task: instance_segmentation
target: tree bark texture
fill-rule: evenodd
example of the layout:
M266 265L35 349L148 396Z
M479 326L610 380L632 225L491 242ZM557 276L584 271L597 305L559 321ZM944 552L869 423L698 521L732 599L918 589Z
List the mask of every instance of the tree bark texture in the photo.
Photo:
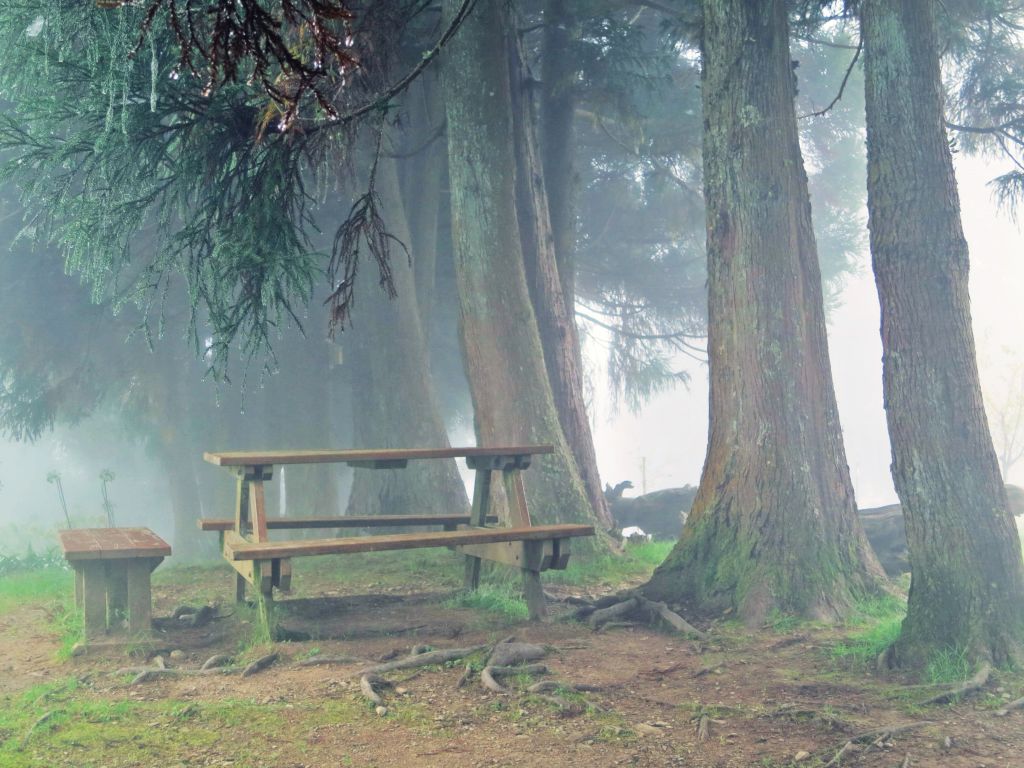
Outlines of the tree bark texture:
M413 267L403 251L396 247L392 254L391 264L397 296L390 300L379 285L377 275L369 268L362 269L357 277L359 302L354 311L352 327L346 335L351 341L349 360L352 378L353 424L356 448L416 448L447 447L449 443L428 363L427 350L420 320ZM355 469L347 514L360 515L387 514L465 514L469 507L465 489L454 460L411 461L404 470ZM395 161L381 158L376 183L390 232L405 244L411 241L401 200Z
M528 286L539 330L546 368L562 430L571 451L588 498L598 519L607 530L614 526L599 474L593 438L583 393L583 369L579 337L571 304L566 299L554 248L555 244L536 133L536 118L533 102L526 81L526 64L514 29L508 39L510 90L513 121L516 170L516 209Z
M574 40L572 15L567 7L567 0L546 0L544 8L544 28L542 34L540 109L541 156L552 234L552 242L566 306L573 308L575 304L575 190L576 181L573 160L575 149L573 126L576 102L575 93L576 70L572 63L570 48Z
M876 591L883 575L857 518L830 372L820 278L807 184L798 141L785 1L705 0L703 49L704 179L706 204L709 308L710 412L709 447L698 493L677 546L644 589L650 596L690 604L697 613L733 608L748 623L759 623L773 610L819 619L840 618L860 596Z
M912 576L907 615L896 647L895 661L911 667L923 665L936 650L965 650L972 659L999 662L1024 659L1024 571L1017 532L1010 512L982 402L969 305L968 283L969 255L961 223L955 176L944 123L943 96L932 4L923 0L865 0L861 11L865 53L869 223L872 260L880 302L885 404L892 451L892 474L904 514Z
M498 0L486 0L478 4L448 48L442 76L447 111L453 242L460 315L460 330L474 407L476 436L480 445L552 443L555 454L537 457L525 476L534 520L546 522L596 522L560 424L546 370L539 332L527 285L515 201L515 158L507 55L507 6ZM444 1L445 16L450 19L459 4L454 0Z
M400 161L400 183L410 238L409 244L414 254L414 274L417 300L425 339L429 342L433 321L436 284L439 215L441 210L442 182L445 175L446 145L443 132L438 137L437 130L443 129L444 113L439 84L434 74L425 74L419 78L409 92L409 105L408 151L413 153Z

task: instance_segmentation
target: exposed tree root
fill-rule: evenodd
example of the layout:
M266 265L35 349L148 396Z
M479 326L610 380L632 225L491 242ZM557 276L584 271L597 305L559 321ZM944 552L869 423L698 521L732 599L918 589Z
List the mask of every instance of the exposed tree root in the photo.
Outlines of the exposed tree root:
M490 667L485 667L481 672L480 678L482 685L487 689L495 693L508 693L509 690L500 684L493 676Z
M362 670L362 674L377 674L402 669L406 669L437 664L441 664L460 659L487 648L487 645L477 645L464 648L431 651L410 656L394 661L375 665Z
M710 733L710 718L705 714L700 716L697 727L696 736L698 742L706 741L709 737Z
M208 658L203 664L200 669L204 671L207 670L223 667L227 665L231 662L231 657L225 654L218 654Z
M867 731L851 737L844 743L830 760L821 767L830 768L840 765L841 761L861 744L871 744L878 745L895 735L932 724L932 721L918 721L916 722L893 725Z
M632 597L604 608L600 608L595 610L591 613L588 621L592 629L597 629L608 622L619 619L633 612L639 607L639 601L634 597Z
M258 673L273 665L280 657L276 651L257 659L244 668L242 672L242 677L247 677Z
M628 592L600 599L589 605L584 605L571 614L570 618L578 620L586 619L594 631L613 626L622 626L623 622L640 621L649 624L660 622L666 624L678 632L696 637L701 640L708 640L708 634L695 627L663 602L653 601L636 592Z
M1024 709L1024 697L1021 697L1007 704L1007 705L996 712L996 716L1005 717L1012 711L1020 709Z
M726 666L725 662L719 662L719 663L701 668L694 673L693 672L692 678L699 678L705 675L718 672Z
M843 758L856 749L854 742L850 739L839 749L831 760L824 764L823 768L831 768L840 764Z
M668 607L665 603L652 601L642 597L638 597L641 606L654 615L658 617L677 631L686 634L693 635L705 641L708 637L706 633L696 628Z
M470 680L472 676L473 670L471 665L467 664L462 674L456 684L456 688L462 688Z
M936 695L921 702L923 705L947 703L953 700L966 697L976 692L985 686L992 672L992 666L986 662L981 666L976 674L970 679L952 689Z
M384 699L375 690L374 685L390 685L386 680L378 675L372 674L363 674L360 679L360 689L364 696L372 703L377 706L384 706Z
M296 665L301 667L339 665L346 665L363 663L363 660L358 659L346 656L318 656L320 655L297 661Z

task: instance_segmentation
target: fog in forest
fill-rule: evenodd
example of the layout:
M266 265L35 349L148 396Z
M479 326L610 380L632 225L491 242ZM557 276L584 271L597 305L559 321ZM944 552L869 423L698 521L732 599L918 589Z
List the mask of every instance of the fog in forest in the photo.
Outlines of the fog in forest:
M118 419L116 410L105 409L74 427L59 425L33 442L0 441L0 522L4 553L16 554L29 545L41 550L54 546L54 530L66 524L57 489L47 475L59 471L70 514L76 524L105 524L100 475L105 469L115 473L108 490L118 525L146 525L169 538L174 531L164 466L147 445ZM707 366L681 355L674 362L689 372L692 380L655 395L635 413L610 393L604 376L603 334L597 328L586 344L592 401L591 415L602 481L612 484L630 479L636 488L631 494L698 483L705 455L707 432ZM1011 216L997 207L988 184L999 165L983 159L958 157L957 168L965 228L971 250L971 298L981 374L990 405L1009 410L1024 394L1021 375L1024 370L1024 308L1019 287L1024 284L1024 237ZM897 502L889 470L890 456L882 401L881 346L878 334L878 302L866 251L845 276L828 317L830 352L847 453L859 506L872 507ZM217 409L233 409L241 421L259 424L261 412L259 374L251 372L245 399L215 403L234 387L196 379L194 396L212 401ZM351 469L313 469L338 484L342 509L351 478ZM222 484L230 492L230 479L195 458L194 471L210 485ZM270 435L224 446L210 441L208 448L256 449L273 445ZM472 431L464 421L450 424L453 444L473 444ZM323 321L316 306L307 311L310 337L315 341ZM342 441L302 440L300 435L294 444L309 447L342 447ZM1023 461L1010 468L1007 482L1024 484ZM179 354L192 354L181 341ZM1002 435L994 429L998 452ZM202 514L217 515L217 510L201 509Z
M475 307L451 254L461 248L450 189L457 181L438 128L445 109L442 77L430 69L398 103L400 112L377 148L355 143L344 183L318 182L306 209L255 199L229 212L242 218L200 218L184 249L151 264L141 257L172 231L153 209L109 217L100 200L76 208L21 169L12 174L27 196L8 183L0 192L0 272L8 314L0 348L0 552L52 547L55 529L64 525L146 525L183 545L178 552L209 556L214 548L190 527L196 517L228 517L233 504L232 478L202 460L203 450L377 447L476 443L472 383L493 388L477 405L477 419L501 439L545 409L522 393L504 393L459 337ZM563 288L574 304L583 354L583 394L599 471L579 473L592 504L600 485L632 481L631 495L699 483L708 441L708 383L699 57L683 26L669 34L649 8L625 19L621 31L589 27L592 60L581 65L570 166L547 169L551 238L560 249L576 252ZM879 309L868 251L863 73L849 23L826 22L819 31L828 39L796 36L792 47L796 109L818 240L834 383L853 488L861 508L895 503L882 391ZM993 436L1007 482L1024 482L1024 461L1012 463L1024 437L1024 342L1021 338L1024 236L990 185L1009 162L989 145L969 145L954 154L971 263L971 296L979 365ZM374 514L417 503L410 489L445 488L433 505L466 505L458 480L471 483L469 470L450 467L403 488L347 468L297 467L276 471L268 500L272 514ZM164 90L195 98L154 50L151 63L123 85L119 130L111 131L110 83L100 84L80 112L103 122L104 149L125 179L133 173L132 119L170 120ZM358 276L330 238L341 220L358 210L369 167L378 187L383 225L393 237L394 299L381 290L393 278L365 252ZM228 120L205 144L206 159L181 165L176 184L231 163L217 155L223 143L252 138ZM5 91L23 110L11 108L5 159L18 156L22 115L32 92L12 76ZM11 32L20 44L50 32L41 19L24 17ZM253 271L266 270L270 286L251 304L239 300ZM181 257L223 259L225 280L200 265L165 267ZM536 40L521 51L523 72L550 64ZM34 114L27 130L59 131L62 125L43 110ZM545 357L559 333L537 309ZM242 123L256 114L252 94L231 107ZM151 193L144 175L129 180L143 191L121 201L128 208ZM119 248L133 251L131 267L117 266ZM540 133L556 112L550 105L541 110ZM585 409L556 402L560 418ZM315 168L303 166L293 180L315 178ZM536 119L529 97L514 106ZM150 283L137 276L147 266L157 270ZM573 452L591 438L569 438ZM249 243L247 237L272 237L272 243ZM78 218L99 228L81 233Z

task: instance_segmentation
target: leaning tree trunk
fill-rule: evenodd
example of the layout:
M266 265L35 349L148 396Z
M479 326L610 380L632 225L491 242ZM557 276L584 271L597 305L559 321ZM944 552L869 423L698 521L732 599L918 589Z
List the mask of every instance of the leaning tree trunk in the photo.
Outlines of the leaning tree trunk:
M515 159L507 56L494 54L506 50L507 6L495 0L480 3L452 41L442 71L447 113L453 244L459 299L461 337L473 401L478 442L483 445L553 443L555 454L539 457L525 475L534 517L545 522L597 522L559 423L526 280L515 202ZM460 4L455 0L444 0L445 17L451 19Z
M516 171L516 209L528 285L540 334L546 368L562 430L571 451L589 500L598 519L607 530L614 526L600 479L592 434L583 393L583 370L579 337L572 308L565 295L554 248L555 241L536 136L536 119L531 96L528 89L525 62L514 31L508 44L511 102L513 119Z
M969 308L967 244L962 230L954 171L944 124L943 97L932 4L923 0L866 0L861 10L864 41L868 156L868 200L871 252L880 302L885 403L892 451L892 474L904 514L912 574L907 613L895 651L895 662L918 667L936 650L965 650L973 660L1024 661L1024 574L1020 547L983 408Z
M883 575L857 519L830 372L820 278L807 184L798 142L785 0L705 0L703 49L704 169L707 228L709 310L710 432L708 452L698 493L677 546L645 587L647 594L688 604L698 613L733 608L746 622L757 623L773 610L822 619L841 617L858 597L876 589Z
M359 303L355 308L351 331L351 353L346 364L351 367L353 426L356 446L364 448L441 448L449 445L428 364L427 350L420 321L412 267L404 253L394 253L391 264L397 297L390 301L369 269L360 272L358 287ZM410 461L407 468L399 470L355 469L347 514L358 515L387 514L456 514L468 512L466 492L454 460ZM410 242L394 160L381 159L376 183L390 232L404 243Z

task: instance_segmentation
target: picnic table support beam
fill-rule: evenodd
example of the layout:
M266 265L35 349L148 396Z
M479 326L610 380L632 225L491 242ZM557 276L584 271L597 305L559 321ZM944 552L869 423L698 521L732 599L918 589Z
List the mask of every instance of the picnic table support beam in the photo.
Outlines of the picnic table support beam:
M527 604L529 621L539 621L546 617L546 603L539 571L521 569L524 597Z
M489 512L490 505L491 471L490 467L478 467L475 474L474 491L470 523L470 527L483 527ZM481 563L481 558L467 554L465 568L464 588L475 591L479 586Z

